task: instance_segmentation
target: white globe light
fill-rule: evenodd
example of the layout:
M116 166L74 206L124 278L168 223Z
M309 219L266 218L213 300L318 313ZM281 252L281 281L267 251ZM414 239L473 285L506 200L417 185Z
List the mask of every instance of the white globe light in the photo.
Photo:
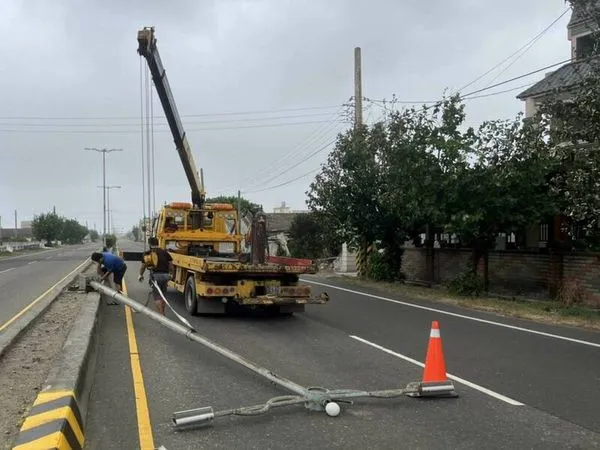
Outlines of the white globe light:
M333 402L329 402L325 407L325 410L328 415L332 417L338 416L340 412L340 407L337 403Z

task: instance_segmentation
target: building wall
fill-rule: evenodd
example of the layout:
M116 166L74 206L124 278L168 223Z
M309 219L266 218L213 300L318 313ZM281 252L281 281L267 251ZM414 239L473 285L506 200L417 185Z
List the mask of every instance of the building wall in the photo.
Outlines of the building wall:
M537 106L536 99L532 97L525 99L525 117L528 118L532 117L536 114L537 110Z
M552 273L550 257L547 253L512 251L507 251L491 251L489 255L488 273L491 292L509 295L521 295L548 299ZM576 290L586 304L595 307L600 307L600 254L576 253L563 254L563 263L562 284L565 289ZM434 283L446 284L458 275L467 270L472 259L471 249L434 249ZM408 281L417 281L422 282L426 280L425 248L406 248L403 255L402 270ZM483 265L481 260L478 269L479 273L483 274Z
M31 228L17 228L19 229L11 228L2 228L0 231L0 240L10 241L14 238L23 239L23 238L28 239L33 239L33 233Z

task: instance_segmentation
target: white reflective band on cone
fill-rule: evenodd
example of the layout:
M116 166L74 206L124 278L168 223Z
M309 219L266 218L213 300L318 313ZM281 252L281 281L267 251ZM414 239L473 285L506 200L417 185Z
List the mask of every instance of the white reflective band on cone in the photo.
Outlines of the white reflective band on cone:
M448 390L453 390L454 388L453 384L444 384L446 385L427 386L423 386L421 389L426 392L434 392Z
M430 336L432 338L440 338L440 330L438 329L431 329Z

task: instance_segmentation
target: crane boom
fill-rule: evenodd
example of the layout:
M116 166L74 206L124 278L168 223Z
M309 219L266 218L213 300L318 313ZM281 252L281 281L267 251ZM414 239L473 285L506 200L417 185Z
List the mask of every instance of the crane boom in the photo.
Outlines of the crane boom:
M156 44L156 40L153 27L145 27L138 31L138 53L146 59L149 68L162 106L178 152L191 189L192 198L192 202L195 206L199 207L203 206L205 194L203 184L196 167L190 147L188 143L166 74Z

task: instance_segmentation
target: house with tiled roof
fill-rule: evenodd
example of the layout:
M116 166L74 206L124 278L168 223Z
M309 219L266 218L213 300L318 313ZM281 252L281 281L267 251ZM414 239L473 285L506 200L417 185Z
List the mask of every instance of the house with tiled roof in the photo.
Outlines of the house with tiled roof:
M284 212L276 212L281 210L281 208L274 208L275 213L267 213L267 232L269 244L269 250L270 254L275 255L280 248L285 254L285 256L290 256L288 246L289 231L294 218L299 214L307 213L308 211L297 211L292 212L289 208ZM285 208L285 204L281 207Z
M600 20L600 0L590 0L584 4L580 2L574 6L570 20L567 26L567 36L571 46L571 61L552 72L546 74L544 78L519 94L517 98L525 102L525 117L531 117L536 114L539 104L551 95L567 101L586 77L600 69L600 59L596 58L592 59L589 58L594 50L594 34L598 32L598 24ZM550 242L565 239L562 217L556 216L537 226L528 228L526 235L526 247L546 248Z
M568 39L571 44L571 61L554 71L549 73L541 80L519 94L517 98L525 102L525 117L531 117L536 114L538 104L550 94L557 95L567 98L588 75L600 68L600 60L596 59L590 60L588 58L594 49L594 42L592 35L598 31L597 26L600 16L600 0L592 0L584 4L578 3L574 8L568 26Z

